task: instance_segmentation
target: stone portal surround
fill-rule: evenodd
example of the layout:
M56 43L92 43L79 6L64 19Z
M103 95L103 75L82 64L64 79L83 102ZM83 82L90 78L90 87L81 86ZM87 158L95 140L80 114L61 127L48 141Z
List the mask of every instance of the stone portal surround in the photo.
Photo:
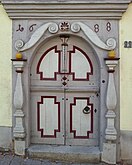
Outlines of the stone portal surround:
M108 142L104 143L103 154L103 161L107 161L105 162L110 163L116 164L116 146L115 142L117 138L116 136L117 134L115 127L115 120L116 114L115 116L114 110L116 107L117 100L116 95L116 93L114 79L113 75L115 66L118 64L117 59L111 59L107 58L109 59L105 59L105 62L108 67L108 71L109 75L107 92L106 103L106 104L108 111L106 115L107 121L107 127L105 133L106 133L106 137L105 137ZM14 96L14 106L16 109L16 111L14 115L16 120L16 124L14 128L15 147L15 151L17 154L24 155L25 153L26 146L25 135L26 134L25 129L23 123L24 119L23 106L23 96L22 77L21 75L23 71L24 63L27 61L22 59L21 60L17 60L13 59L13 64L16 69L17 74L17 78ZM93 44L101 49L109 51L115 49L116 45L116 40L112 38L108 39L106 43L106 44L101 40L95 32L91 30L88 26L81 22L76 22L71 24L71 32L76 33L80 32L80 29L85 35ZM21 40L16 41L15 46L15 47L17 51L22 52L27 50L31 48L37 43L47 30L52 34L56 34L59 30L59 26L55 23L50 22L45 24L40 27L33 33L31 37L27 43L25 43ZM109 155L105 153L110 150L113 154L111 158L112 159L109 159ZM108 99L110 98L114 98L112 100ZM112 144L108 144L111 143L112 141Z

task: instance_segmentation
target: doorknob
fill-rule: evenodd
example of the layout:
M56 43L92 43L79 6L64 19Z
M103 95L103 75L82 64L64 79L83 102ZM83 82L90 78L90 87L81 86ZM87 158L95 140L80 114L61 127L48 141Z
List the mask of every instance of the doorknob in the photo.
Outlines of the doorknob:
M89 107L87 105L83 110L84 115L85 114L89 114L91 111Z

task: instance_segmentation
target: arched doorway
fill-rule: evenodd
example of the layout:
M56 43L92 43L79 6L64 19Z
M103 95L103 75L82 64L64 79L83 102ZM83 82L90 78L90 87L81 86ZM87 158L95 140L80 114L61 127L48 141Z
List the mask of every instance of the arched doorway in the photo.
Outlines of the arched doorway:
M32 63L30 75L31 85L31 144L48 144L71 145L94 146L99 146L99 115L100 111L99 104L99 86L100 72L98 63L95 54L89 44L79 37L62 35L64 36L58 36L49 40L37 51Z
M21 155L25 155L26 151L31 148L30 144L59 144L72 145L84 145L93 145L98 146L99 154L98 158L106 162L115 163L119 160L120 156L120 145L119 147L120 131L119 125L120 119L120 87L119 83L120 79L118 63L120 55L119 52L119 20L122 15L122 11L125 11L129 2L116 2L111 1L110 3L99 1L96 4L91 2L81 1L76 2L72 1L62 3L58 1L55 3L43 2L39 0L35 4L31 1L27 3L19 2L14 4L13 2L9 3L3 0L3 4L9 15L13 20L13 35L12 39L13 49L12 59L14 68L12 77L13 81L13 90L12 94L13 100L13 109L14 121L13 128L14 146L15 154ZM54 125L48 130L49 127L44 125L45 118L41 118L46 111L42 110L45 104L52 105L50 111L48 106L45 107L54 117L50 118L48 114L46 115L47 123L53 118ZM83 131L78 130L79 126L77 126L79 119L76 112L80 111L79 117L82 115L89 117L89 122ZM55 37L64 34L80 36L80 38L70 36L67 42L68 46L63 46L60 37ZM60 66L53 65L50 72L46 69L52 64L50 59L54 59L54 64L60 63ZM107 56L112 49L116 53L115 58L112 59ZM62 50L64 55L66 51L62 48L68 49L66 60L60 59L62 55ZM15 54L21 51L23 59L16 59ZM65 64L69 70L61 72ZM110 4L117 12L111 12ZM23 11L18 13L18 7ZM31 65L38 70L32 70ZM55 38L48 41L51 36ZM52 58L55 53L56 59ZM24 8L29 10L28 14ZM77 111L78 107L82 110ZM80 57L83 59L80 63ZM84 103L81 108L81 102ZM46 68L42 66L46 64ZM96 101L96 109L94 103ZM56 111L52 111L53 107ZM86 126L86 122L82 120ZM93 72L90 71L93 67ZM59 142L56 141L59 137ZM44 44L40 49L43 42ZM88 45L90 44L93 49ZM68 66L71 64L70 69ZM40 9L43 9L41 13ZM85 43L82 38L86 41ZM47 65L49 60L49 65ZM84 137L88 139L87 141Z

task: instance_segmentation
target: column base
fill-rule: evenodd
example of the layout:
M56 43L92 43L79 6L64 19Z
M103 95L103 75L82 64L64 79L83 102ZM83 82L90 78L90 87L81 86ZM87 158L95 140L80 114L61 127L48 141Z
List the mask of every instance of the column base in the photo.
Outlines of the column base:
M116 164L116 144L112 143L103 143L103 148L102 157L102 161L109 164Z
M15 139L14 142L14 146L15 154L17 155L24 156L25 154L26 145L25 141L20 139L20 140Z
M105 135L105 139L111 141L115 141L117 139L117 135L116 134L114 135L115 134L111 135L107 134Z

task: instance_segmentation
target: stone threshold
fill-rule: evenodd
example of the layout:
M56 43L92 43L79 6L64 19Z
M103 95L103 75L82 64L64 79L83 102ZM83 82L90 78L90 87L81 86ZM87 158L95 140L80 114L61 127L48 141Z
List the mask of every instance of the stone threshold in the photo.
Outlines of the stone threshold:
M27 153L29 158L34 158L47 159L53 161L63 161L75 163L99 163L101 158L101 153L98 147L94 147L78 146L67 146L49 145L33 145L28 148Z

